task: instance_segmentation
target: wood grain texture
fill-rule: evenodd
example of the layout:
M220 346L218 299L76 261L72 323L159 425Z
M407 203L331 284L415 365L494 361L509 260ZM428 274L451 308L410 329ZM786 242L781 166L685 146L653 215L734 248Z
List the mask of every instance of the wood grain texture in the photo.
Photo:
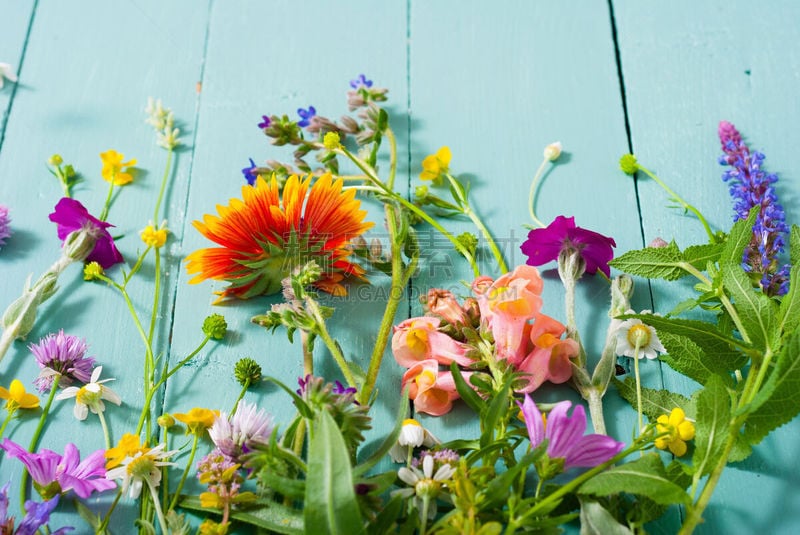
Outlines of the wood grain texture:
M780 175L776 191L787 213L787 222L798 222L797 197L800 185L800 175L794 167L797 139L793 126L800 115L796 96L800 81L800 49L797 45L800 5L790 1L770 3L769 9L753 9L752 4L733 2L675 2L668 4L614 0L633 147L639 161L650 168L704 214L715 229L729 229L733 213L726 186L721 179L723 168L716 162L720 152L717 130L719 120L734 122L752 148L766 152L765 168ZM796 419L767 438L748 460L726 469L698 533L795 533L797 525L798 489L799 480L791 462L800 454L800 424ZM698 220L666 207L666 194L651 181L639 177L639 189L646 242L658 236L668 240L674 237L682 245L704 240L705 234ZM689 294L676 294L673 286L653 283L655 310L664 314ZM666 387L692 393L699 385L667 370L663 375Z

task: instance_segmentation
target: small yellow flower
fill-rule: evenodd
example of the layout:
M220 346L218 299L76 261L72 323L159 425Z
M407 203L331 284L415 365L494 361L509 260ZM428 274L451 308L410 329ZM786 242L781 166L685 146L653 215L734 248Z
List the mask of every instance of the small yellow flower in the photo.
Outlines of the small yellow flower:
M106 467L107 470L119 466L126 457L133 457L137 453L141 451L146 451L148 448L142 446L139 436L128 433L125 433L115 446L107 450L104 455L107 460Z
M341 142L339 134L335 132L329 132L325 134L323 140L323 144L325 148L331 151L337 149L341 146Z
M141 231L141 239L146 245L158 248L162 247L165 243L167 238L168 229L163 226L155 229L154 225L149 225Z
M101 265L98 262L94 261L89 263L84 266L84 281L91 281L96 279L105 273Z
M435 154L429 155L423 159L422 164L423 170L420 175L420 180L431 180L438 184L443 174L448 172L452 155L449 147L443 146Z
M212 426L215 420L219 415L219 411L217 411L201 408L192 408L188 413L184 414L175 413L173 415L175 419L187 425L190 433L198 436L202 436L206 430Z
M20 408L31 409L39 407L39 398L33 394L27 393L22 382L14 378L8 390L0 386L0 399L5 399L6 403L5 408L10 411L14 411Z
M114 186L120 186L130 183L133 179L132 175L124 168L133 166L137 163L136 159L132 159L127 162L123 162L124 155L112 149L99 154L103 164L101 174L104 180L109 181L113 181Z
M660 449L664 450L668 448L675 455L679 457L685 454L687 450L686 441L693 439L695 435L695 427L693 423L686 419L684 411L679 408L674 408L669 415L662 415L657 418L657 432L664 435L655 440L655 446Z

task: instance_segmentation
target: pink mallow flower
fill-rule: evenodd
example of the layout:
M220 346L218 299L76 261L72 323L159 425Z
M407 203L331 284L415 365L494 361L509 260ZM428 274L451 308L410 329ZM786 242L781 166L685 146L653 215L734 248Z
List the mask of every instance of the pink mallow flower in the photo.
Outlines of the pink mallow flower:
M539 266L558 259L562 251L576 251L581 257L585 263L585 272L592 275L599 269L609 278L610 270L608 263L613 259L613 248L616 244L613 238L607 237L596 232L575 226L574 217L557 216L546 228L533 229L529 232L527 240L520 247L522 252L528 257L527 264L533 266Z
M606 435L598 434L584 435L587 424L585 412L582 405L576 405L571 416L567 414L572 404L570 401L564 401L556 404L545 419L532 399L526 394L523 403L519 404L525 421L532 448L537 448L546 438L548 442L546 453L550 459L563 459L563 470L565 471L573 467L593 467L606 462L622 451L625 443L618 442Z
M24 464L34 483L34 487L45 500L72 490L82 499L86 499L94 492L101 492L116 488L116 484L112 481L105 479L106 472L104 450L97 450L81 462L79 450L73 443L67 443L63 456L48 449L44 449L38 453L30 453L21 446L6 438L0 444L0 448L6 451L9 457L17 458Z
M475 361L467 355L471 347L455 340L446 334L438 331L441 322L439 318L424 316L405 320L395 327L392 342L392 352L397 362L402 366L409 368L423 361L432 359L446 366L453 362L457 363L462 366L469 366Z
M452 375L449 371L439 371L439 363L433 359L428 359L417 363L404 374L402 380L402 389L408 388L409 398L414 401L414 407L416 411L436 416L440 416L450 411L454 400L459 398ZM467 380L471 372L461 372L463 377Z
M541 295L543 283L537 269L530 266L523 265L517 267L512 271L491 282L487 277L479 277L473 284L473 290L481 310L482 321L487 323L494 337L497 358L509 360L512 365L519 364L528 353L528 334L531 320L538 315L542 305Z
M93 249L86 258L87 262L97 261L105 270L125 260L117 249L113 239L107 229L114 226L92 216L80 202L71 198L63 197L56 205L53 213L49 214L49 219L57 225L57 235L63 242L73 231L88 230L96 240Z
M566 331L565 326L553 318L540 313L531 327L530 338L533 343L533 349L517 367L518 371L524 372L523 380L525 385L514 389L518 392L527 393L534 391L546 381L556 384L560 384L569 380L572 375L572 359L579 354L579 346L577 342L571 339L560 339L561 335Z

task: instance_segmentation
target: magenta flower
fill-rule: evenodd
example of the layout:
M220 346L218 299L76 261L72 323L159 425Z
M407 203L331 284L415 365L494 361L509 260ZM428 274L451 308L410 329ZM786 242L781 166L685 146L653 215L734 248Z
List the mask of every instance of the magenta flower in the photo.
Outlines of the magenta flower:
M40 392L45 393L51 389L56 376L60 376L59 386L68 386L76 380L83 383L89 383L95 362L94 357L85 357L88 347L85 340L76 336L66 335L62 330L57 333L48 334L36 344L32 344L28 347L34 355L37 363L42 370L33 383Z
M585 435L587 421L583 406L577 404L571 416L567 415L572 402L568 401L558 402L548 415L546 424L541 412L531 398L526 394L524 400L520 405L528 432L532 448L536 448L547 438L547 456L552 459L557 458L564 459L564 470L574 467L594 467L611 459L624 448L624 443L618 442L606 435L596 434Z
M65 240L72 232L87 229L96 237L95 247L85 260L90 261L96 261L105 269L123 261L123 257L117 249L112 238L107 229L113 225L93 217L79 201L65 197L60 200L55 207L54 212L49 215L49 219L58 225L57 231L59 239Z
M6 238L10 237L11 233L10 226L9 228L10 219L8 216L8 209L6 206L0 205L0 246L4 245Z
M610 269L607 263L614 257L612 248L617 246L614 239L586 229L575 226L574 217L557 216L548 227L541 229L534 229L530 231L527 239L521 246L522 251L528 258L527 265L538 266L557 259L562 251L569 250L578 252L586 264L585 273L594 274L598 269L610 278Z
M106 471L104 454L106 450L97 450L80 463L80 452L74 444L67 443L63 457L52 450L45 449L38 453L31 453L7 438L0 444L0 448L6 451L9 457L17 458L24 464L34 483L36 489L43 498L48 499L72 490L80 497L84 499L89 497L94 492L101 492L116 488L116 484L112 481L105 479Z

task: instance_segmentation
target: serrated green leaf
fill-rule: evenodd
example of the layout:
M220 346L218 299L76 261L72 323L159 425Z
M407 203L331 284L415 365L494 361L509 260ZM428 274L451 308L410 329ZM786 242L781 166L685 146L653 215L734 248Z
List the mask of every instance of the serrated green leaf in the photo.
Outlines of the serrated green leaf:
M579 493L600 496L606 496L623 492L637 495L646 496L657 503L666 505L676 503L690 504L692 500L685 491L667 478L665 470L659 455L655 453L650 453L634 461L610 469L595 476L582 485L579 489Z
M611 261L609 265L624 272L648 278L658 278L668 280L677 280L688 274L680 265L685 260L674 241L666 247L656 248L649 247L644 249L627 252Z
M761 206L755 206L750 212L747 218L735 222L725 242L720 258L720 264L731 263L740 264L742 260L745 247L749 244L752 238L752 229Z
M308 467L304 505L304 523L307 532L316 533L344 534L359 530L363 525L355 494L349 449L334 419L326 410L319 412L310 427L310 437L308 451Z
M779 331L783 333L789 333L794 331L800 323L800 265L794 264L790 272L790 281L788 293L783 296L779 309L778 317Z
M667 354L661 355L660 359L677 371L701 384L705 384L711 376L717 376L722 378L726 384L733 384L727 362L719 362L715 355L706 355L699 346L687 337L673 334L669 332L661 332L658 337L667 350Z
M705 270L708 262L717 262L721 256L724 246L722 243L715 243L713 244L708 244L696 245L688 247L683 251L683 256L684 260L696 268L701 270Z
M705 387L698 396L697 407L695 446L693 458L693 465L701 476L710 473L716 465L724 449L731 421L731 398L721 379L713 375L707 382Z
M763 350L775 350L779 344L780 334L776 319L778 312L778 307L776 303L763 293L754 291L750 279L739 264L727 263L722 266L723 278L723 285L733 299L735 308L741 321L742 325L754 346Z
M625 318L631 317L637 318L656 329L659 335L663 332L667 332L686 337L699 346L706 355L712 355L720 362L726 363L729 370L739 369L746 364L748 358L734 348L747 346L742 341L725 335L712 324L703 321L668 318L650 314L641 314L639 315L621 316Z
M642 404L643 412L651 421L655 421L659 416L670 413L674 408L678 407L682 409L688 418L694 418L696 409L694 401L682 395L666 390L658 390L644 387L642 390ZM635 380L631 377L626 377L623 382L615 378L612 379L620 395L634 407L637 405Z
M800 265L800 229L797 225L793 224L791 227L789 239L790 262L792 266Z
M769 432L793 419L800 411L800 347L800 330L795 330L784 343L778 355L774 368L748 408L751 412L747 417L744 435L751 444L758 444Z
M580 501L580 535L632 535L631 530L617 521L610 512L597 502L581 498Z

